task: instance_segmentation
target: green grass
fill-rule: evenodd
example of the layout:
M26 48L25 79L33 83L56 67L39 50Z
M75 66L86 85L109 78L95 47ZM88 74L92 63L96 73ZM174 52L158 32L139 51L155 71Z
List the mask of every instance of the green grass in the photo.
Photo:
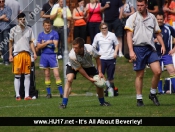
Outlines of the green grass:
M45 99L46 92L44 82L44 75L42 70L38 68L38 59L36 63L36 86L39 91L39 99L35 100L27 101L22 100L17 102L14 97L15 94L13 80L14 82L14 76L11 71L11 66L0 65L0 80L1 84L0 91L0 117L175 117L175 107L174 94L157 95L161 104L159 107L153 105L152 101L148 100L149 89L150 91L151 80L152 74L150 69L146 69L144 79L143 98L145 106L140 108L136 106L135 92L134 83L135 77L135 73L132 69L132 64L128 62L125 58L118 58L116 67L115 76L115 83L119 90L119 96L113 98L107 97L105 101L109 101L113 105L110 107L100 107L95 92L95 87L91 85L92 84L79 74L78 73L77 79L73 82L72 91L72 96L70 96L68 105L67 109L62 110L58 108L58 106L62 100L59 96L53 75L51 77L53 99ZM12 132L17 131L24 132L41 132L45 131L60 132L68 132L66 131L75 132L90 132L100 132L107 131L113 132L117 130L126 132L145 131L149 131L172 132L174 131L173 127L146 127L142 126L138 127L124 127L120 126L114 127L102 127L98 126L94 127L90 126L70 127L66 126L56 127L47 126L39 127L34 126L30 127L14 127L0 127L0 132ZM61 77L63 78L63 72L62 66L63 62L59 60L60 72ZM85 96L85 94L90 87L90 92L94 92L94 96ZM168 75L165 71L162 76L167 77Z

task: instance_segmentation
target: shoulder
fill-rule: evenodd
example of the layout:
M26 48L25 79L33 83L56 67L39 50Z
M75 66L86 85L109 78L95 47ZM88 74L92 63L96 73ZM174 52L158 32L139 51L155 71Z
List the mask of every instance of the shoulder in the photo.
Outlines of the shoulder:
M71 51L69 53L69 57L71 60L75 60L76 59L76 55L73 49L71 49Z
M59 4L53 4L55 5L51 8L53 9L59 7Z
M84 46L88 52L91 52L93 50L93 46L90 44L85 44Z

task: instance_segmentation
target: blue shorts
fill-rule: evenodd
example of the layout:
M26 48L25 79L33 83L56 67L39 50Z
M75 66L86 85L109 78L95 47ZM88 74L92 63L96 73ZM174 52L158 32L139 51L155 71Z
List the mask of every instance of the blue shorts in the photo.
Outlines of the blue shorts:
M54 68L58 68L58 62L56 56L57 58L56 54L46 54L42 53L40 58L40 62L39 67L42 68L49 68L53 69Z
M133 68L135 71L140 70L142 70L146 68L144 67L148 64L150 64L156 61L159 61L160 60L156 51L155 52L151 46L134 46L133 49L134 47L134 51L136 55L137 56L136 61L133 62Z
M113 80L114 78L115 69L116 63L116 59L106 60L101 59L101 64L102 72L104 75L107 70L107 79L109 80Z
M167 54L166 55L164 55L161 57L160 62L163 62L164 65L166 66L166 65L173 64L172 56ZM162 64L162 63L161 63Z

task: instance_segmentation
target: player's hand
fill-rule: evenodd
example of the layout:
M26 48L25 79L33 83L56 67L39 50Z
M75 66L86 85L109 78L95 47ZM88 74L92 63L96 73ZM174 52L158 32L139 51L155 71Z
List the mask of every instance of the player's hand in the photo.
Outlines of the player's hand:
M47 42L46 40L47 44L53 44L53 40L47 40Z
M117 53L113 53L115 54L113 55L116 60L117 57Z
M128 54L130 54L130 58L132 61L136 61L137 56L136 55L134 51L132 51Z
M175 48L171 49L173 50L170 50L168 54L171 55L173 55L175 52Z
M97 81L95 80L94 79L90 77L89 80L90 81L93 83Z
M99 72L99 77L101 78L105 78L102 72Z
M9 57L9 61L12 62L13 62L13 56L11 54Z
M164 45L162 46L161 47L161 51L162 55L164 55L166 50Z
M37 55L35 54L33 56L35 61L37 59Z

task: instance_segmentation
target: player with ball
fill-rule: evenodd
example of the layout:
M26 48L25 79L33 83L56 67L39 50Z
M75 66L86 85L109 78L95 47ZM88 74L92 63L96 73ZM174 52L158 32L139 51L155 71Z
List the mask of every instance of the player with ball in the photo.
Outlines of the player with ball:
M72 49L69 54L69 62L67 65L66 73L67 79L64 89L64 94L63 98L62 103L60 106L60 108L65 109L68 103L69 92L73 81L76 77L77 72L78 72L92 83L96 82L93 78L94 75L99 75L100 78L104 78L104 76L101 71L101 67L100 56L96 49L94 48L89 44L85 44L85 42L81 37L80 39L79 37L75 39L72 44ZM110 103L106 102L105 103L104 94L104 89L102 88L97 87L96 89L97 91L99 101L101 106L110 106ZM95 67L93 63L92 59L93 57L96 61L97 65L97 70Z

